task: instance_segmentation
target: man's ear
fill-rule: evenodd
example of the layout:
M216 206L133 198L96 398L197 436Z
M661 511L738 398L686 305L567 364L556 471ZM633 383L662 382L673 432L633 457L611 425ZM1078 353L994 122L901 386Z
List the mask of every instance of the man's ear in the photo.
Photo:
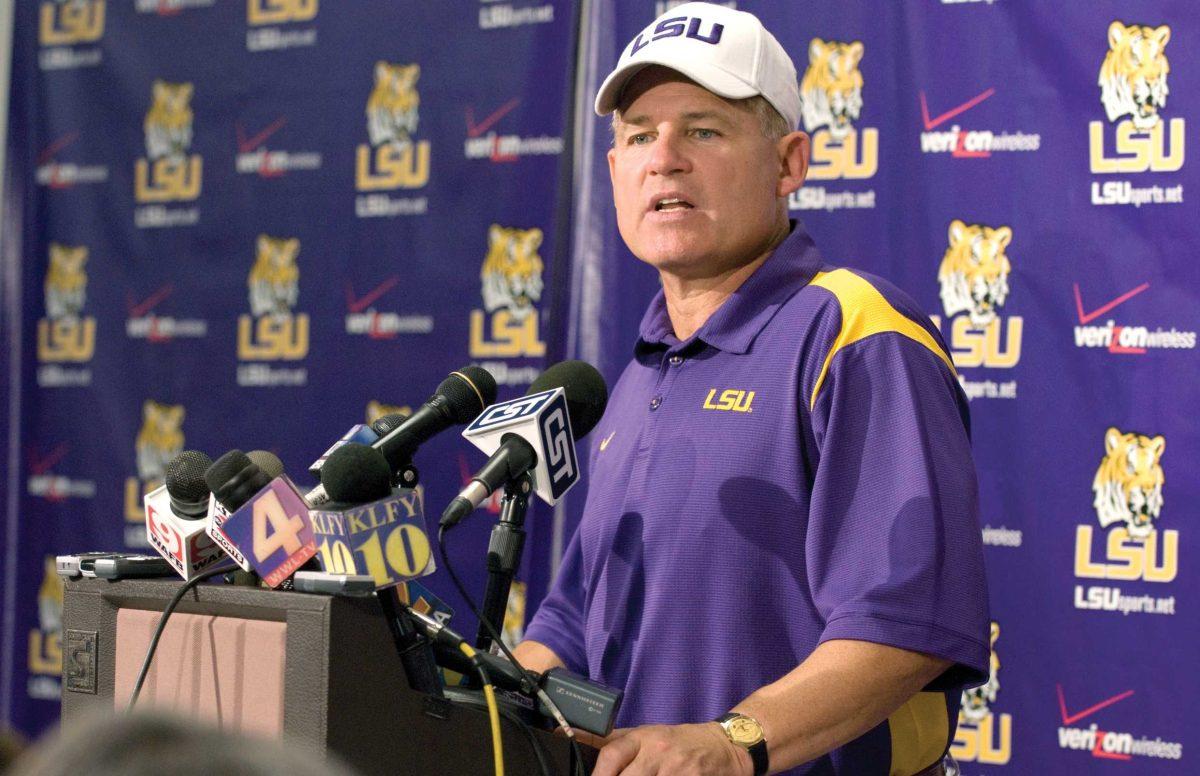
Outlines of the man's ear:
M778 141L777 150L780 161L780 174L777 186L777 196L782 197L788 196L802 186L807 172L809 160L810 140L809 136L801 131L794 131L785 136Z
M610 148L607 153L608 164L610 175L610 182L615 182L615 148Z

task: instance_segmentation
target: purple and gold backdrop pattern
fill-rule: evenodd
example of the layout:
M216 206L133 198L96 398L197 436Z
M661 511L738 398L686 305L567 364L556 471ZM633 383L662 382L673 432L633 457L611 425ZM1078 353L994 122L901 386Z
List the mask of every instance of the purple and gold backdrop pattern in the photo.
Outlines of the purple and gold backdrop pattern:
M521 392L539 367L564 355L589 359L613 382L626 360L656 276L630 256L617 235L606 170L607 122L589 113L594 92L628 40L673 3L633 0L570 2L359 2L349 9L315 0L186 0L45 2L18 8L10 158L21 226L4 255L19 255L22 309L9 336L20 345L16 464L8 483L4 561L3 706L13 725L34 731L54 717L59 686L58 589L43 562L62 548L138 546L132 506L177 449L274 448L296 472L354 421L422 401L447 370L474 359L498 375L504 398ZM1200 454L1200 433L1187 411L1199 398L1200 272L1190 254L1200 238L1192 197L1200 185L1187 153L1200 123L1200 14L1186 2L1044 4L1011 0L809 3L739 0L775 32L798 66L813 160L808 183L788 204L830 261L885 275L924 303L951 348L971 404L992 601L993 680L965 696L954 751L966 774L1049 771L1188 773L1198 739L1184 712L1200 685L1189 665L1200 639L1190 608L1200 597L1190 519L1200 486L1188 463ZM532 611L583 500L573 493L565 509L534 511L526 574ZM448 433L423 452L427 504L444 504L479 460ZM459 538L464 567L482 558L487 532L478 527ZM583 91L572 98L576 22ZM579 154L572 164L568 126L574 123ZM429 584L457 604L437 576Z
M451 370L478 361L498 378L503 399L521 394L548 362L555 272L566 222L558 210L560 177L569 173L563 140L571 89L575 11L566 0L433 3L387 0L347 3L328 0L50 0L18 4L16 24L11 197L19 209L19 229L5 236L18 245L21 312L11 336L20 349L18 460L11 462L4 548L3 719L34 733L57 716L63 648L60 635L61 590L51 562L58 552L146 547L141 495L161 483L164 465L182 449L202 449L214 458L230 448L273 450L302 485L308 464L352 425L422 403ZM439 513L483 460L450 430L426 445L417 457L427 504ZM451 550L476 596L482 593L488 519L456 530ZM550 510L533 508L530 518L529 567L546 569ZM461 615L466 610L441 572L426 581Z

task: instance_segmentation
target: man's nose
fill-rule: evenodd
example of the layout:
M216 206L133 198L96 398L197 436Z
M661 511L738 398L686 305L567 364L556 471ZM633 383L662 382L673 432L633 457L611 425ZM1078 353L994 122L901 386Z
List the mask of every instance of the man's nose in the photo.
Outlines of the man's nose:
M673 130L667 129L660 132L654 144L648 163L650 172L656 174L667 175L691 171L691 164L683 146L685 138Z

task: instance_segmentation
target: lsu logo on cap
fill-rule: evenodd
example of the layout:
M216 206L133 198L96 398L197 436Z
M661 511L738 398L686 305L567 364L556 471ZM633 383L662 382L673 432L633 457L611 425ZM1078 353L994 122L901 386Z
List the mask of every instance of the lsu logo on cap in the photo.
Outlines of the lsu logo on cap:
M990 629L990 669L988 681L979 687L963 691L958 724L950 752L957 761L976 762L992 765L1005 765L1011 760L1012 738L1012 716L1006 713L996 715L989 706L996 702L1000 687L999 676L1000 663L995 646L1000 633L999 623L992 622ZM996 719L1000 722L998 732L996 728Z
M103 36L105 26L106 8L106 0L72 0L65 2L59 0L55 2L43 2L40 7L39 30L39 43L43 46L59 46L95 42Z
M637 35L631 43L628 56L633 56L652 42L681 36L714 45L720 42L725 25L712 21L707 33L700 31L704 20L699 17L680 17L660 20L652 29L648 28Z
M356 187L362 192L421 188L429 181L430 145L428 141L415 141L414 136L418 128L420 97L416 87L421 71L420 64L394 64L380 61L375 64L375 84L366 105L367 128L370 145L358 145L356 160Z
M1094 507L1101 529L1109 529L1106 544L1106 562L1092 561L1093 525L1079 525L1076 530L1075 573L1077 577L1129 581L1170 582L1177 576L1179 535L1177 530L1158 531L1157 522L1163 506L1164 475L1161 462L1165 446L1164 437L1122 431L1111 426L1104 434L1105 453L1093 479ZM1161 557L1158 551L1161 536Z
M526 229L508 228L492 223L488 233L488 250L481 269L481 292L484 309L471 311L469 355L474 358L502 357L540 357L545 355L545 344L540 340L537 304L544 289L543 273L545 264L537 251L543 241L543 231L538 228Z
M1099 71L1100 98L1109 122L1115 122L1115 154L1110 157L1105 149L1107 128L1103 121L1089 122L1090 169L1094 173L1176 172L1184 165L1185 121L1180 117L1170 119L1168 128L1159 112L1166 107L1169 92L1167 80L1170 68L1165 49L1171 37L1170 26L1127 25L1113 20L1108 29L1108 50Z
M238 359L255 361L298 360L307 356L309 343L309 318L307 314L293 315L293 309L298 302L299 288L299 271L296 260L301 246L298 239L273 237L263 234L258 236L256 258L247 279L251 315L238 316Z
M310 21L314 18L318 12L319 0L247 0L247 21L251 26Z
M144 524L143 497L163 484L167 464L183 451L185 441L182 426L186 413L183 405L170 405L147 399L143 404L143 420L135 440L137 477L127 477L125 485L125 518L128 523Z
M152 102L144 121L145 140L147 157L135 161L135 200L140 203L158 203L196 200L201 193L202 179L202 157L188 154L193 138L193 113L189 103L194 90L191 83L170 83L156 79L152 87Z
M49 250L49 262L44 287L46 316L38 321L38 360L42 363L82 363L92 360L95 348L96 322L94 317L83 315L88 277L84 267L88 259L88 247L51 243Z
M861 132L852 124L858 120L863 106L863 77L858 66L865 52L861 41L843 42L813 38L809 46L809 63L800 82L802 117L805 130L812 136L812 159L808 177L813 180L864 179L874 176L878 167L878 129L865 127Z
M1009 226L992 227L982 224L969 224L955 218L948 228L948 245L938 270L939 292L946 317L953 320L950 336L951 352L955 365L961 368L981 367L1006 368L1015 366L1020 360L1024 318L1015 315L1003 320L998 313L1008 297L1011 266L1007 251L1013 236ZM933 316L935 326L941 327L940 317ZM1006 342L1002 341L1003 328L1007 322Z

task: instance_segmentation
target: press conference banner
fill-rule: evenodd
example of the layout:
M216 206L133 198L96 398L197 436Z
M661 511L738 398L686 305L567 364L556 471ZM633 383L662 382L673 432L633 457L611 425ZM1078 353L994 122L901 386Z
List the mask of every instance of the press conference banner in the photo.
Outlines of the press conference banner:
M164 465L183 449L200 449L215 458L230 448L272 450L299 484L314 484L307 465L353 425L419 406L450 371L475 361L496 375L503 399L521 395L552 356L553 287L567 223L557 193L562 175L576 21L573 3L562 0L419 2L407 0L30 0L16 7L9 158L11 218L5 223L5 349L17 371L3 533L3 631L0 637L0 720L32 735L57 718L62 662L72 660L61 635L62 591L52 560L61 552L146 549L142 496L162 484ZM485 459L449 430L420 450L421 502L435 517ZM494 499L483 516L455 530L450 553L477 597L482 595L488 530L499 507ZM545 589L550 512L533 508L523 584ZM423 581L456 611L456 628L473 633L469 614L441 572ZM408 562L414 551L399 534L372 562Z
M1197 210L1200 139L1200 8L1188 2L877 1L813 3L742 0L722 3L758 14L798 65L805 129L813 139L808 181L789 201L790 214L812 233L827 262L879 274L909 292L933 318L950 348L970 403L991 600L992 675L988 684L965 695L953 752L965 773L1196 773L1200 741L1189 711L1200 690L1194 657L1200 644L1200 548L1197 543L1200 375L1195 333L1200 329L1200 221ZM572 278L587 292L572 298L569 351L600 366L611 382L630 357L638 322L658 283L654 273L631 257L617 234L607 170L608 120L587 117L587 107L628 41L675 2L615 0L591 5L582 24L581 61L586 68L578 128L586 155L577 162ZM715 36L719 31L682 13L643 35L643 44L674 35Z

